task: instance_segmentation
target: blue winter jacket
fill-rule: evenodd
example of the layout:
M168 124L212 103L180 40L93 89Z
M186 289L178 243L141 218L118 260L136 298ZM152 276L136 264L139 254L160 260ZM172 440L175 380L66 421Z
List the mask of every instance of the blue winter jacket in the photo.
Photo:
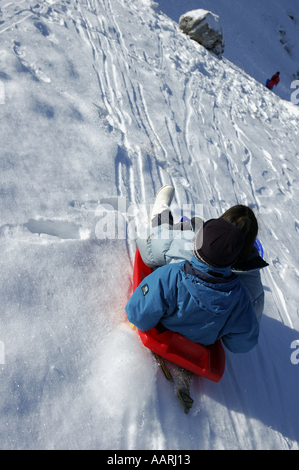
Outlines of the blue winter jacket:
M191 261L193 254L193 246L194 232L189 230L185 231L175 230L166 223L161 226L149 229L142 233L137 240L137 245L143 260L149 267L156 267L179 262L186 260ZM249 262L244 266L234 270L246 287L255 311L258 320L260 323L264 307L264 289L261 281L260 270L268 265L260 258L257 249L253 249L251 255Z
M210 274L211 268L193 256L191 262L187 261L165 265L157 269L144 280L136 290L126 306L126 310L129 321L143 331L153 328L160 322L168 329L179 333L192 341L207 345L212 344L221 337L224 344L232 353L244 353L249 351L258 343L259 325L248 292L238 276L232 273L231 268L213 269L214 276Z

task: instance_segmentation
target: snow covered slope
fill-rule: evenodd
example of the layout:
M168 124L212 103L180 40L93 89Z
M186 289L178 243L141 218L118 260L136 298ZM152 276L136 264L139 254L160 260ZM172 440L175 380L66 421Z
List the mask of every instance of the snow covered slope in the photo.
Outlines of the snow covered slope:
M159 8L167 15L178 23L180 16L188 11L199 8L207 9L220 16L223 27L225 46L224 56L244 70L251 76L263 84L278 70L281 74L281 82L279 86L274 88L274 92L283 99L289 100L292 92L290 87L292 82L299 79L299 17L298 2L294 0L287 0L283 1L277 0L250 0L250 2L235 2L231 0L183 0L158 0Z
M298 305L299 255L297 250L299 233L298 107L272 93L228 59L219 60L178 31L177 24L149 0L78 0L2 1L0 17L1 144L0 313L0 449L299 449L299 423L297 414L298 366L290 360L299 339ZM176 187L174 210L177 215L183 205L203 204L203 218L215 217L236 203L250 204L258 216L265 257L270 266L262 275L267 300L259 344L250 354L236 356L227 352L227 369L219 385L195 378L191 393L196 402L189 415L184 415L181 405L151 355L125 321L124 307L131 293L132 264L135 247L134 237L144 226L157 188L169 181ZM103 216L109 227L116 229L114 238L103 240Z

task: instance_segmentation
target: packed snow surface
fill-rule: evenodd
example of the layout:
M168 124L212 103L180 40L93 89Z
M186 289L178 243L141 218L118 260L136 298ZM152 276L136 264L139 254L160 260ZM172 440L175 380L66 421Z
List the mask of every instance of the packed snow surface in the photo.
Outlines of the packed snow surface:
M299 108L291 102L292 68L295 62L279 40L267 52L264 70L246 70L260 61L260 44L250 45L245 28L241 68L238 59L240 35L236 36L236 49L225 35L227 54L220 60L178 30L178 17L192 7L186 0L185 11L178 11L182 2L139 0L1 0L0 11L0 169L1 173L0 276L0 449L147 449L176 450L217 449L298 449L299 329L299 215L298 204L299 176ZM156 191L167 182L175 186L173 209L177 218L183 205L191 210L202 203L204 219L216 217L236 203L251 205L258 217L265 258L270 266L261 274L267 298L258 347L246 355L227 354L226 372L219 385L197 377L192 382L191 395L196 402L187 416L155 360L126 322L125 305L132 292L132 271L136 236L145 226ZM272 25L288 24L284 37L299 38L297 1L284 1L285 16L280 15L278 2L225 2L226 17L219 12L220 1L201 2L201 6L221 16L224 32L237 29L237 13L250 22L255 17L264 27L260 37L274 34ZM288 74L274 93L264 87L265 79L277 71L276 58L284 62ZM173 5L177 19L164 10L165 2Z

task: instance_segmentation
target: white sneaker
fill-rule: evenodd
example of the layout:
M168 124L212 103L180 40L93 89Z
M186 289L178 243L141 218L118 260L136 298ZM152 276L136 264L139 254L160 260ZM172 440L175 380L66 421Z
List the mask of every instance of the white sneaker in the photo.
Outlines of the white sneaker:
M161 213L165 210L169 209L169 207L173 199L175 190L173 186L169 184L168 184L161 187L157 193L153 207L151 213L150 220L151 222L154 218L154 217Z

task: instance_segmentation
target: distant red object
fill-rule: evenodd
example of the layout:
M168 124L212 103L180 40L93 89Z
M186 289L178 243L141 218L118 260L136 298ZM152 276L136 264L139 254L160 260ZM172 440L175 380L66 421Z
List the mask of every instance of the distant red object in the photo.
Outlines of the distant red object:
M156 327L144 332L137 330L144 345L154 352L176 364L192 372L196 375L204 377L215 382L219 382L224 374L225 366L225 352L220 339L212 345L205 346L192 342L178 333L167 330L161 323ZM138 248L135 255L133 278L133 286L134 290L138 287L145 277L151 273L151 268L144 264Z

